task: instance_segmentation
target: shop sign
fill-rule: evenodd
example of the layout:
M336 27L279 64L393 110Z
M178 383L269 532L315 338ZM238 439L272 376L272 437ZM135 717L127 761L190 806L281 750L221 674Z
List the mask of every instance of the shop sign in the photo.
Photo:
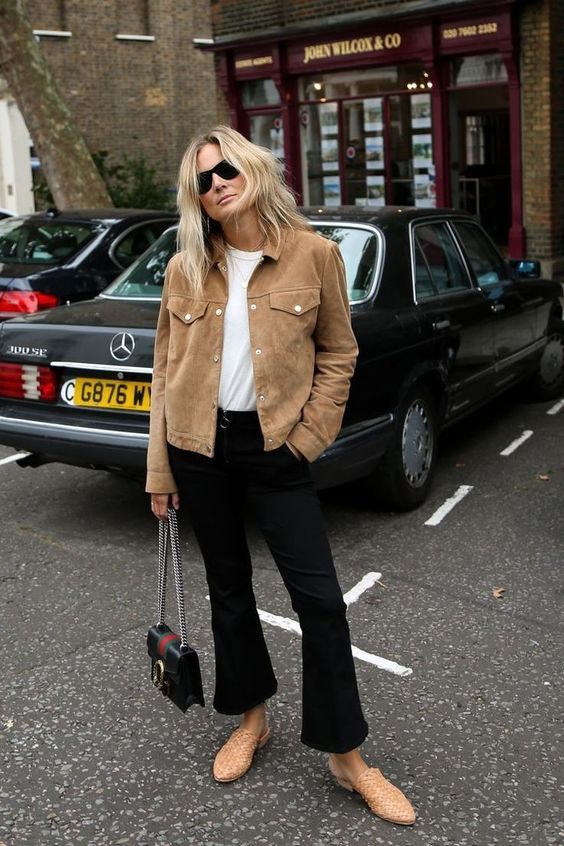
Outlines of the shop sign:
M441 23L440 30L441 46L445 51L453 48L457 50L464 49L470 45L474 47L478 45L483 46L490 42L494 43L502 39L510 38L510 27L508 13L499 15L485 15L478 19L468 19L455 22Z
M339 57L396 49L402 46L402 35L397 32L392 32L382 35L368 36L357 38L307 45L303 46L303 64L307 65L310 61L315 60Z
M420 52L431 47L431 26L406 29L392 28L360 35L353 35L345 37L339 36L321 41L296 42L288 46L288 66L294 72L307 71L313 68L336 66L344 64L363 63L367 61L396 61L401 59L408 53Z
M272 55L263 55L261 56L256 56L241 58L235 60L235 70L237 71L253 69L262 67L272 65L274 60Z

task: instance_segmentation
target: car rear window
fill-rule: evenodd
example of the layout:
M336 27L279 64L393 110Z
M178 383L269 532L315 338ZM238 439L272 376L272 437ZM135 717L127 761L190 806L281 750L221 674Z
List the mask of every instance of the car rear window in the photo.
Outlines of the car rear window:
M0 222L0 263L27 263L35 265L57 265L67 263L104 227L100 223L31 220L19 218L8 218Z
M368 294L372 286L380 254L380 240L372 229L333 224L316 225L316 231L337 243L344 260L349 300L353 302L364 299ZM164 233L151 249L123 273L104 292L104 296L119 298L143 298L158 299L161 295L167 263L177 250L176 229L171 229Z
M360 227L332 224L325 224L321 226L314 226L317 232L337 243L344 261L349 301L354 302L366 298L372 287L381 252L381 241L373 231Z
M130 298L137 299L142 298L157 299L161 298L166 267L170 259L177 251L177 228L166 231L147 252L131 265L104 291L104 295L116 298Z

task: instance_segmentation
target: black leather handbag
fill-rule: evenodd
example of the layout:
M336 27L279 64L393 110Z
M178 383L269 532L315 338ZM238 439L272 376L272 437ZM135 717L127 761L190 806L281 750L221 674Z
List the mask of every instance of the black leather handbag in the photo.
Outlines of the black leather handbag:
M172 508L168 508L168 521L159 521L158 606L158 623L149 629L147 636L147 647L151 662L151 680L154 686L184 712L193 704L205 705L203 693L199 661L197 653L188 643L184 601L182 565L176 511ZM180 632L179 636L164 623L165 609L167 566L169 542L172 555Z

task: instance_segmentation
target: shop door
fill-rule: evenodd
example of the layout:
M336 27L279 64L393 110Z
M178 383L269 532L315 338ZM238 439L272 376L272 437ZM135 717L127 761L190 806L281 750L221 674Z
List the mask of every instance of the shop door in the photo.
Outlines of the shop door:
M305 205L334 205L379 206L390 204L435 207L435 174L433 161L430 93L414 95L389 95L336 102L303 105L300 110L303 196Z

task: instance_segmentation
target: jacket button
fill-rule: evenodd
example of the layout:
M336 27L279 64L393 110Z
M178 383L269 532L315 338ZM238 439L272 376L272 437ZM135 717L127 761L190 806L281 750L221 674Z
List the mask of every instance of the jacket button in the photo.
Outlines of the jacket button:
M186 315L185 313L185 320L187 321L191 320L192 316L192 314L191 313L187 313Z
M218 317L219 316L222 314L222 310L221 308L217 308L215 313Z
M221 268L222 271L225 272L227 271L227 267L224 265L222 265Z
M256 349L255 354L257 355L261 355L262 351L260 348L258 349Z
M268 443L273 443L273 439L272 438L268 438Z
M259 399L260 401L264 401L265 400L265 396L261 394L260 396L259 394Z
M219 362L219 355L217 354L216 353L213 357L213 361L216 363Z
M294 310L298 313L301 312L302 308L301 305L298 304L294 306Z
M256 310L257 307L255 303L252 303L250 306L251 310Z

